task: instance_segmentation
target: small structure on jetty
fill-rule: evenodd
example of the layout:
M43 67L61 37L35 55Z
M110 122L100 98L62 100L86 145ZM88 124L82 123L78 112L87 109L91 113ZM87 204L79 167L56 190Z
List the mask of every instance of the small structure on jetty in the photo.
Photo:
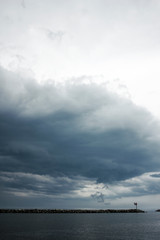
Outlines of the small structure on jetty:
M137 207L138 203L136 202L134 202L135 207L136 205L136 209L137 211Z

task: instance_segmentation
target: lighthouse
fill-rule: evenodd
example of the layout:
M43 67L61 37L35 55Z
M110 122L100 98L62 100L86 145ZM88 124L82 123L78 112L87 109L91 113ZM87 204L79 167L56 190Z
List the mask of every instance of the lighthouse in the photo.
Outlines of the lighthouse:
M136 210L137 212L137 207L138 203L136 202L134 202L134 205L136 206Z

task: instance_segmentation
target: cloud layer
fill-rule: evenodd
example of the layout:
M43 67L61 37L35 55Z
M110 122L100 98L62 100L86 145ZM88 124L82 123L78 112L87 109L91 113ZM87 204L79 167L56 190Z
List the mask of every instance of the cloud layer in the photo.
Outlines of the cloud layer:
M38 84L34 79L23 78L16 74L0 68L0 137L1 189L3 193L14 192L20 197L21 195L25 196L25 191L30 191L31 195L39 193L41 195L50 195L60 197L64 194L69 194L69 196L79 197L86 187L88 180L90 185L94 185L93 189L87 196L91 196L92 200L97 200L103 202L104 197L102 192L95 189L96 184L116 184L144 174L147 172L154 172L160 169L159 156L159 125L151 115L146 110L135 105L129 100L122 97L108 90L107 85L99 85L91 81L85 84L84 78L87 79L87 76L82 77L81 81L69 81L62 84L46 83L43 85Z

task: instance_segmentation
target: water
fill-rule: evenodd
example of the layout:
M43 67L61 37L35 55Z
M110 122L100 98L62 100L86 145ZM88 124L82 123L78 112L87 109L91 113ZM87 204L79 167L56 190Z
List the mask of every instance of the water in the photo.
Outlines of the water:
M0 240L20 240L24 239L35 240L35 239L42 240L84 240L82 239L89 240L155 240L159 240L160 232L160 213L138 213L140 214L132 213L115 213L111 214L0 214Z

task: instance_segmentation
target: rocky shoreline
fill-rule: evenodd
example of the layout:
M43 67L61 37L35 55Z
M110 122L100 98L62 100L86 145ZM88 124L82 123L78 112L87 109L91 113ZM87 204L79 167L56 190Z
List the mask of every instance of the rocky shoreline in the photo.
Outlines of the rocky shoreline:
M64 213L144 213L144 211L143 210L135 209L118 209L120 210L114 209L104 209L106 210L101 209L97 210L91 209L92 210L88 209L0 209L0 213L45 213L49 214Z

